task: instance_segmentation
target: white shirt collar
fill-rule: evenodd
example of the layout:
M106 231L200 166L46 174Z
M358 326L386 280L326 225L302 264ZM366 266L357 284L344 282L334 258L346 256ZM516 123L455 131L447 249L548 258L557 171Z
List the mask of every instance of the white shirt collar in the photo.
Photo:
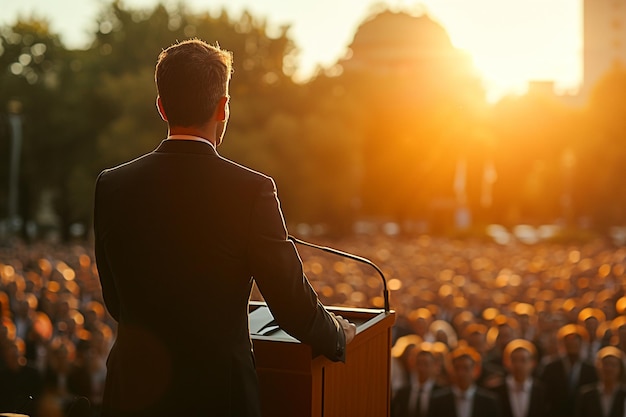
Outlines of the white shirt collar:
M459 398L472 399L475 393L477 388L476 385L472 384L466 391L462 391L455 385L451 388L456 398Z
M168 139L172 139L177 140L175 139L191 140L196 141L203 142L208 144L215 149L215 145L205 138L199 137L200 136L189 135L185 135L177 134L175 135L170 135L166 138Z
M426 380L423 385L423 390L427 391L431 391L432 390L434 385L435 385L435 380L432 378L430 378Z
M518 384L515 380L512 375L508 375L505 379L510 391L512 392L516 392L517 390ZM526 378L522 385L522 388L524 392L530 392L530 391L532 387L532 378Z
M411 382L413 389L418 390L427 391L431 391L436 381L432 378L427 379L423 384L420 384L418 377L414 374L412 374L411 377Z

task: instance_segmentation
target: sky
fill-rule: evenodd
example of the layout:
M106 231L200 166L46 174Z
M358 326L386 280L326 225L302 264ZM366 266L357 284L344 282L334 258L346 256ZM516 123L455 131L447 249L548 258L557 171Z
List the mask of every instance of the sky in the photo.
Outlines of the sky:
M426 13L445 28L455 46L468 52L482 77L490 100L495 100L506 94L523 94L529 80L554 81L558 91L575 93L581 82L582 72L582 0L314 0L184 0L192 12L217 12L223 7L234 16L239 16L243 10L249 10L253 15L265 18L271 28L290 25L289 35L295 42L299 50L299 78L303 80L312 75L318 66L328 67L344 56L358 26L374 11L386 5L393 10L419 14ZM33 15L48 19L53 32L58 33L66 46L72 48L86 48L89 42L99 12L110 0L0 0L0 25L13 24L19 16L26 17ZM159 0L124 0L123 4L129 7L152 8ZM161 0L166 5L176 4L179 0Z

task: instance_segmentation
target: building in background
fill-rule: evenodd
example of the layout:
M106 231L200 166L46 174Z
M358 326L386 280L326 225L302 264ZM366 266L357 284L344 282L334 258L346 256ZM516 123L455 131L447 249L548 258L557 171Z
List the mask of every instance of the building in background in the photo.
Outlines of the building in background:
M626 0L583 0L583 81L579 95L582 101L586 102L595 85L614 65L621 65L626 67Z

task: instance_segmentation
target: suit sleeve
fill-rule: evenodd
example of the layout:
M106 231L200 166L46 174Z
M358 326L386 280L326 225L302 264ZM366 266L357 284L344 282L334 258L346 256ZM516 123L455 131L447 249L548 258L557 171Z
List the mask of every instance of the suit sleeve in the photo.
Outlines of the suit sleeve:
M108 311L115 320L119 322L120 309L120 305L113 277L104 246L104 241L106 230L106 223L102 218L102 211L106 202L102 200L102 191L100 185L104 172L98 176L96 183L94 207L94 215L95 257L105 305Z
M249 252L250 269L263 296L279 325L292 336L311 346L315 355L321 354L334 361L345 361L345 334L338 322L324 307L319 301L317 295L304 275L300 258L293 243L287 239L287 233L273 181L267 178L263 184L261 191L251 210Z

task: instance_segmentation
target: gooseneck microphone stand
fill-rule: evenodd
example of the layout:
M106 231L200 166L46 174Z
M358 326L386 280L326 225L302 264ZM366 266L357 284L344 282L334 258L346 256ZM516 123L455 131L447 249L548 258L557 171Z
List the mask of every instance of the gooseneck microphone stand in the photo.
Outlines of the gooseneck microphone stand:
M369 259L332 248L318 245L304 241L289 235L287 238L297 244L314 248L339 256L348 258L369 265L375 269L381 277L383 285L384 310L387 315L390 311L389 296L386 279L383 273L379 267L371 261Z

